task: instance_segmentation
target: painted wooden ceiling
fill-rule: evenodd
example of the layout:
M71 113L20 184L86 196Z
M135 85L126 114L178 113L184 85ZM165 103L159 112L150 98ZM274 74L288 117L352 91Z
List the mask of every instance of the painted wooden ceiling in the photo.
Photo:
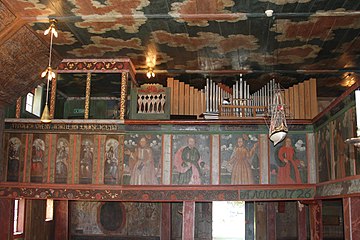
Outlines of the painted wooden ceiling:
M164 82L167 77L172 76L200 88L204 85L204 78L209 77L215 80L230 85L239 77L239 73L244 73L244 79L249 82L251 91L257 90L273 77L285 88L313 77L318 79L318 95L324 97L334 97L342 93L352 81L356 81L359 73L360 25L360 1L355 0L130 0L1 0L0 9L1 20L0 31L12 33L14 39L21 34L24 47L18 46L18 50L30 60L32 55L38 58L34 62L40 62L41 53L31 53L31 45L25 41L37 41L34 36L46 44L50 40L42 33L48 26L48 18L56 18L58 22L59 37L54 40L54 48L59 59L68 58L115 58L123 56L129 56L137 69L136 79L141 83L150 81L144 76L148 67L153 67L158 75L150 82ZM7 38L0 34L0 49L13 48ZM9 68L3 64L12 60L2 52L1 67ZM26 29L13 30L16 21ZM266 16L265 10L273 10L273 16ZM19 56L12 53L13 65ZM23 78L14 81L26 81L22 76L18 76ZM35 67L31 71L35 78ZM27 31L33 34L23 33L19 31ZM32 80L34 84L38 81Z

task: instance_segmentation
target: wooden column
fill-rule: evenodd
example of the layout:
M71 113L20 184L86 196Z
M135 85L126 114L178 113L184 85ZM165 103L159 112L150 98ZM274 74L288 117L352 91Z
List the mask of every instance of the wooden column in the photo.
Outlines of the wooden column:
M69 233L69 202L66 200L62 200L58 201L54 201L54 212L55 228L54 232L55 238L53 239L57 240L68 239Z
M162 206L161 219L161 226L160 224L161 234L160 239L171 239L171 203L162 203L161 206Z
M360 197L349 197L343 199L343 207L344 229L344 238L347 240L351 240L360 239Z
M22 99L23 98L19 97L16 102L16 112L15 114L16 118L20 118L21 114L21 105Z
M123 72L121 78L121 83L120 106L120 119L123 120L125 119L126 106L127 94L127 90L128 74L127 72Z
M49 105L50 109L49 111L50 113L50 118L52 119L54 118L55 106L56 97L57 81L57 77L56 77L51 80L51 85L50 102L50 107Z
M255 202L255 207L256 223L255 227L256 231L256 239L259 240L267 240L267 212L266 203L260 202Z
M323 238L323 234L322 217L322 204L321 200L318 200L311 202L309 205L310 230L311 240L320 240Z
M306 240L307 238L307 232L306 215L306 210L305 205L299 202L298 203L298 236L298 240Z
M86 87L85 104L84 119L88 119L89 117L89 110L90 102L91 86L91 74L89 71L87 74L86 83Z
M268 202L267 204L266 202L267 208L267 240L276 240L276 206L277 202Z
M0 231L0 239L4 240L8 240L12 239L13 233L13 215L14 201L15 200L11 199L0 198L0 226L1 224Z
M186 201L184 202L183 203L183 219L182 238L184 240L194 240L195 224L195 202L193 201Z

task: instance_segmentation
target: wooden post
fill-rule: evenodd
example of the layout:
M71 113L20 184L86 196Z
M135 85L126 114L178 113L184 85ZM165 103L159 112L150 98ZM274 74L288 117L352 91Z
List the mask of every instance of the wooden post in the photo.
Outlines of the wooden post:
M184 202L183 203L183 221L182 236L182 240L194 240L195 224L195 202L193 201L186 201Z
M267 240L267 212L266 203L260 202L255 202L255 206L256 222L256 239L259 240Z
M305 205L299 202L298 203L298 240L306 240L307 238L307 231L306 216L306 212Z
M120 99L120 120L124 120L125 118L126 106L127 94L127 90L128 74L127 72L123 72L121 78L121 82Z
M0 239L7 240L13 239L12 238L14 225L13 227L13 222L14 224L13 218L14 200L12 199L0 198L0 226L1 224L0 231Z
M161 223L160 227L161 231L161 235L160 238L163 239L171 239L171 203L162 203L161 206L162 206L161 219Z
M50 118L52 119L54 118L55 106L56 97L57 81L57 77L56 77L51 80L51 85L50 102L50 107L49 105L50 109L49 110L50 114Z
M343 199L343 207L344 229L344 238L347 240L351 240L360 239L360 197L349 197Z
M55 226L55 231L54 236L55 234L55 240L57 240L68 239L69 235L69 202L66 200L62 200L58 201L54 201L54 212Z
M275 204L276 206L277 202L268 202L267 204L266 202L267 208L267 240L276 240L276 211Z
M321 200L316 200L309 204L310 231L311 239L312 240L319 240L323 239L323 235L322 216L322 204Z
M23 98L19 97L16 102L16 115L15 113L16 117L16 118L20 118L21 114L21 105L22 99Z
M85 104L84 119L88 119L89 117L89 110L90 102L91 86L91 74L89 71L87 74L86 83L86 87Z

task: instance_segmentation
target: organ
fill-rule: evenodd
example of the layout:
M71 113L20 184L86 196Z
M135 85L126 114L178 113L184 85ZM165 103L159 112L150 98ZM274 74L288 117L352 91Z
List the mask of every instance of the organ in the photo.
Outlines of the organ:
M310 79L298 84L292 86L287 89L281 89L280 84L273 79L254 93L250 93L250 85L240 74L240 78L232 86L228 86L222 83L218 83L209 78L206 79L206 83L204 89L198 89L173 78L167 78L167 88L164 88L162 94L156 91L152 94L149 92L141 94L144 90L143 86L139 88L136 92L140 91L138 95L130 97L136 101L137 106L132 106L132 109L137 109L138 116L143 115L146 117L151 115L156 118L168 119L172 115L204 117L206 119L213 119L262 118L270 116L273 105L274 93L277 88L280 92L285 108L286 119L312 119L318 112L316 89L316 79ZM154 104L160 108L153 108ZM131 118L137 118L133 114ZM144 84L148 87L150 85Z

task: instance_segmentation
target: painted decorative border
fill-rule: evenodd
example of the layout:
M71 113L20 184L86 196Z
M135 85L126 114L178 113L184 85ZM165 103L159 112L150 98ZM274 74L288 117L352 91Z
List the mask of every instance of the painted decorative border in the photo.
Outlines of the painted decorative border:
M100 186L96 186L92 185L92 187L80 185L65 188L60 185L50 184L45 187L35 186L35 184L19 186L14 186L6 183L0 185L0 197L13 198L45 199L49 198L58 199L77 200L132 201L213 201L229 201L252 200L257 201L287 199L295 200L314 199L315 186L311 185L308 187L300 187L295 186L282 189L262 189L250 190L251 186L247 186L249 190L241 190L242 186L216 187L167 187L142 186L134 187L112 186L111 189Z
M129 72L132 80L136 84L135 76L136 72L134 66L129 58L120 58L118 59L65 59L59 64L57 69L57 73L86 72Z
M352 179L350 180L341 181L337 182L333 182L320 185L320 187L318 184L316 191L316 197L325 197L340 196L352 194L359 194L360 190L360 179Z
M38 131L42 131L46 132L50 131L59 132L65 131L67 132L71 131L76 132L89 132L96 133L101 131L102 133L107 132L122 132L126 129L123 124L95 124L97 123L91 124L70 124L62 123L56 124L50 123L52 124L32 123L5 123L5 131L9 131L12 130L21 132L26 131L31 131L29 132Z

